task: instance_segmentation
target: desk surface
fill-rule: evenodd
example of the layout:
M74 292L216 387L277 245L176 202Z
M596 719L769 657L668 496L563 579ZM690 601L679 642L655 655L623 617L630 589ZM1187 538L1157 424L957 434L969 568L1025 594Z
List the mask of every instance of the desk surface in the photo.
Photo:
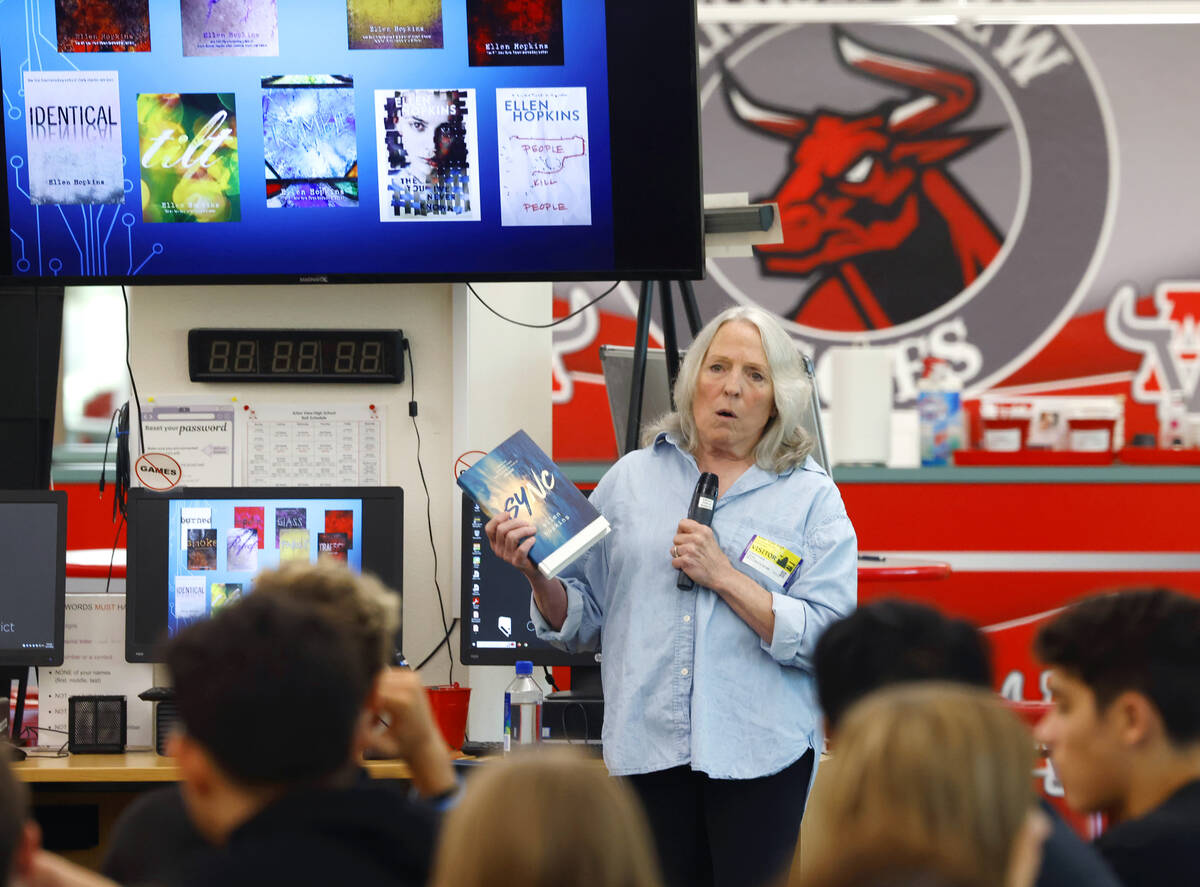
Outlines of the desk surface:
M903 557L885 556L870 554L860 554L858 564L858 579L860 583L865 582L901 581L943 579L949 577L952 571L949 563L945 562Z
M13 763L13 770L22 781L32 784L98 783L163 783L179 781L179 771L173 758L159 756L152 751L130 752L122 754L81 754L58 758L34 756L44 752L31 751L27 760ZM368 761L363 764L372 777L386 779L407 779L411 776L407 764L400 761Z

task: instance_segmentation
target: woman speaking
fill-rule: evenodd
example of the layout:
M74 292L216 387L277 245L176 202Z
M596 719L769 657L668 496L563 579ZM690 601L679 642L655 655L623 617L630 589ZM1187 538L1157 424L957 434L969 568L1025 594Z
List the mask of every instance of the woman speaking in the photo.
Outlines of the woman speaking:
M612 532L557 579L547 580L527 558L534 530L526 521L492 519L485 528L494 552L524 573L533 588L532 616L540 637L572 651L596 648L603 634L604 758L610 773L628 778L646 808L669 885L754 885L772 880L790 861L822 736L811 671L811 655L821 631L856 606L856 536L833 481L809 455L814 443L800 424L810 398L809 382L795 345L773 317L758 308L733 307L702 328L686 354L673 392L677 409L648 430L644 447L621 458L598 484L590 500L612 525ZM719 488L710 527L684 517L702 472L716 474ZM680 570L695 582L690 591L676 588Z

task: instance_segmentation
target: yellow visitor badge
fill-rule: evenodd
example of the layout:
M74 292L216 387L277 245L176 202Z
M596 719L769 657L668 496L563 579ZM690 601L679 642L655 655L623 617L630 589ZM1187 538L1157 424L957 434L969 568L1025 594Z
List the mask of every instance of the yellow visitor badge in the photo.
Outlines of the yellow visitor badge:
M756 534L750 539L740 558L741 562L786 588L795 577L802 560L799 556L782 546Z

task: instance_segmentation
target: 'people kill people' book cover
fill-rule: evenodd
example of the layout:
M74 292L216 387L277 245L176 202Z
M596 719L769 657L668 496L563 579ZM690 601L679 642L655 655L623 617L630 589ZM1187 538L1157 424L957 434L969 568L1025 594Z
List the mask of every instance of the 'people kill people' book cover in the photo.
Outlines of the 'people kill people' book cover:
M443 48L442 0L347 0L348 44L350 50L369 49Z
M350 76L330 75L290 75L264 78L262 99L267 207L275 208L310 208L353 207L358 205L358 165L353 80Z
M558 87L525 89L498 88L496 92L502 226L591 225L590 168L586 87Z
M122 162L120 107L117 71L25 71L23 77L25 100L30 203L36 205L94 205L123 203L125 198Z
M562 0L467 0L469 65L478 66L563 65L564 59Z
M475 500L488 519L504 512L508 518L525 520L536 526L536 540L528 555L545 577L552 578L611 531L609 523L563 474L558 467L524 431L518 431L486 455L457 478L458 485Z
M380 215L381 221L476 221L480 220L476 106L474 89L451 89L447 90L375 90Z
M278 34L278 17L276 0L181 0L182 41L184 57L207 56L275 56L279 55Z
M149 0L56 0L55 8L58 51L75 53L88 52L147 52L151 51L149 15Z
M142 212L144 222L233 222L241 219L235 98L233 93L164 93L137 95Z

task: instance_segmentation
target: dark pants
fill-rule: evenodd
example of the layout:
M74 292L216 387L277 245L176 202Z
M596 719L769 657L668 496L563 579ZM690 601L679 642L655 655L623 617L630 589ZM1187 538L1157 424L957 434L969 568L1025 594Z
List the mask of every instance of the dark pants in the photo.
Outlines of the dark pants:
M685 766L627 778L640 798L650 822L667 887L755 887L772 883L787 871L797 842L815 755L811 750L780 773L749 780L714 779Z

